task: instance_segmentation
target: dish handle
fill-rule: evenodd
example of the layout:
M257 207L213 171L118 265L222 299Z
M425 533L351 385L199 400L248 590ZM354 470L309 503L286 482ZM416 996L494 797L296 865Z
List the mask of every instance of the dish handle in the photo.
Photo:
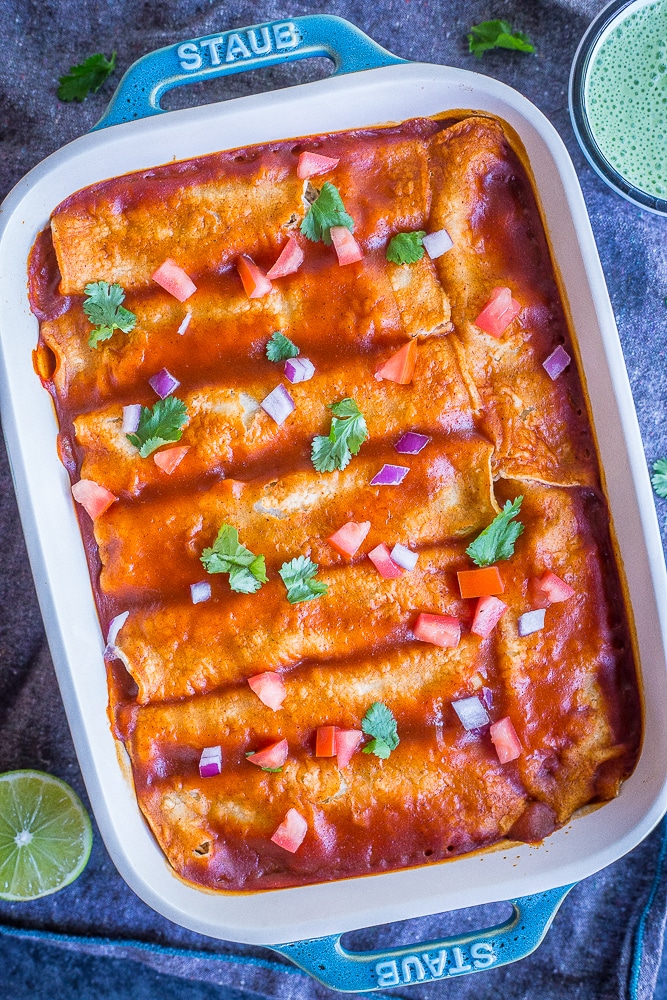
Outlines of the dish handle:
M327 57L335 63L334 76L405 62L381 47L350 22L337 16L316 14L269 22L210 35L174 44L147 54L132 64L123 77L104 115L91 131L163 113L159 100L167 90L177 86L312 57Z
M573 885L568 885L537 894L510 900L514 913L498 926L421 944L366 952L350 951L341 945L341 934L272 946L272 950L284 956L326 986L342 992L370 992L375 990L455 978L512 963L531 954L541 943L559 907Z

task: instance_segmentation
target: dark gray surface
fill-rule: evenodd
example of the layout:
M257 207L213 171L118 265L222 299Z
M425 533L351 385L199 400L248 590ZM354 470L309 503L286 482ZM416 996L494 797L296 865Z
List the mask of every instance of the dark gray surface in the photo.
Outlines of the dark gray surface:
M406 58L474 69L503 80L530 98L553 122L568 146L581 180L619 328L649 462L667 454L664 404L667 397L667 220L644 213L609 191L589 168L573 137L567 109L567 79L574 51L591 17L604 5L590 0L543 2L381 0L377 2L228 4L197 0L97 3L0 0L3 63L0 81L0 200L20 177L53 150L88 130L100 118L121 72L82 105L62 105L55 97L58 76L93 52L117 50L120 71L141 55L164 44L260 21L320 11L346 16L388 49ZM397 991L412 998L486 997L606 1000L628 996L628 974L639 917L652 898L638 997L667 997L667 980L654 990L656 965L661 953L665 914L665 879L654 884L660 837L657 832L627 857L572 890L543 945L533 956L514 966L462 980ZM15 1000L46 1000L55 988L61 996L87 998L178 996L186 1000L261 996L311 998L334 995L297 973L127 948L120 959L114 945L107 948L61 947L0 935L0 982ZM0 459L0 770L35 766L60 775L85 796L45 641L21 533L5 452ZM18 928L131 938L154 944L270 958L269 952L221 945L175 926L142 904L118 877L97 834L91 861L81 879L61 893L27 905L0 903L0 922ZM208 102L320 77L329 65L319 60L185 88L168 96L168 107ZM506 52L488 53L480 63L467 53L465 37L470 25L491 17L504 17L529 34L538 49L535 57ZM479 916L435 918L393 928L389 940L419 941ZM667 501L656 501L665 545Z

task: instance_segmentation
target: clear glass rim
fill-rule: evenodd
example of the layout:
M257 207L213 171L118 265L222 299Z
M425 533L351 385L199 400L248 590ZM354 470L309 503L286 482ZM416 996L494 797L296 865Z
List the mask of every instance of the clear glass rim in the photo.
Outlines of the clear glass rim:
M612 0L591 23L581 40L573 61L569 83L569 110L573 128L578 141L589 163L606 184L627 200L650 212L667 216L667 200L647 193L629 182L609 161L602 152L595 139L587 116L585 90L592 55L601 36L620 15L632 6L646 5L647 0Z

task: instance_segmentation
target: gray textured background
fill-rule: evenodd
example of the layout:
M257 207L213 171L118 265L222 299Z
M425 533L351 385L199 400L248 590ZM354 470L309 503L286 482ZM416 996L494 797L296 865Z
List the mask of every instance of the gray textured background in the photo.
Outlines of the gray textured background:
M576 47L591 18L605 5L594 0L435 0L353 0L320 4L199 0L97 2L0 0L0 36L3 59L0 80L0 200L20 177L52 151L87 131L100 117L123 70L144 53L168 43L277 18L324 11L348 17L382 45L404 58L474 69L505 81L532 100L551 120L567 144L580 177L615 312L649 463L667 454L664 406L667 395L667 220L641 211L609 191L588 166L575 141L567 110L567 80ZM97 834L90 864L79 881L61 893L24 905L0 903L0 923L19 934L0 934L0 983L14 1000L42 1000L54 994L92 1000L120 997L154 997L207 1000L262 996L299 999L335 996L299 974L232 960L231 956L271 958L270 952L221 945L181 929L151 911L121 882ZM549 998L607 1000L628 996L628 977L637 927L644 909L647 935L637 997L667 997L667 979L654 989L665 918L665 880L654 882L660 839L659 830L629 856L572 890L544 943L533 956L514 966L461 980L390 992L416 998ZM45 642L4 450L0 452L0 770L34 766L62 776L86 799ZM315 79L330 71L327 61L315 60L184 88L169 95L164 106L184 107ZM55 97L58 77L93 52L117 50L119 71L85 104L62 105ZM491 17L503 17L528 34L538 50L534 56L505 52L489 52L481 62L468 55L465 37L471 25ZM366 943L424 940L463 922L479 927L497 908L485 912L426 920L356 937ZM213 962L201 957L72 940L58 948L29 936L34 928L74 935L103 935L168 947L211 950L231 960ZM656 499L663 540L667 544L667 502Z

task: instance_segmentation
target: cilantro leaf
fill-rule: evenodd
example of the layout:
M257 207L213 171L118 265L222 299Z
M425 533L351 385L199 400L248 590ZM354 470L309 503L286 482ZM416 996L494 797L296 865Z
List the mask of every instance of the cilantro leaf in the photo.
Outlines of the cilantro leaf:
M275 331L267 343L266 348L266 354L269 361L277 362L298 356L300 352L299 348L288 338L278 331Z
M353 399L346 398L330 406L333 414L329 436L316 436L312 443L311 456L314 467L320 472L331 472L337 469L343 470L348 464L352 456L357 454L362 444L369 435L364 417Z
M83 303L83 309L88 319L96 327L90 334L88 343L91 348L96 348L100 341L110 339L116 329L128 334L136 326L136 316L130 311L121 306L126 296L121 285L114 283L110 285L104 281L86 284L84 291L87 297Z
M300 227L301 233L313 242L321 241L330 247L332 243L330 233L331 227L343 226L352 232L354 231L354 220L346 211L340 195L336 187L329 182L325 182L317 198L311 205Z
M653 465L654 474L651 478L652 485L658 496L667 499L667 459L658 459Z
M363 732L373 738L363 749L363 753L373 753L381 759L389 758L391 752L396 749L400 741L397 732L396 722L390 710L382 702L375 702L369 708L361 723Z
M200 558L208 573L229 573L229 585L233 591L243 593L255 593L267 580L264 556L256 556L238 541L238 530L225 522L221 527L213 546L204 550Z
M70 67L69 73L59 78L59 87L57 91L57 96L61 101L68 102L75 100L82 102L90 92L96 93L115 68L116 64L116 52L114 51L109 61L102 53L97 53L87 58L83 63Z
M491 565L499 560L509 559L514 553L514 545L524 529L524 524L512 521L519 513L523 497L519 495L512 503L508 500L502 510L471 544L466 551L476 565L482 567Z
M318 571L318 566L305 556L300 556L283 564L279 573L287 589L287 600L292 604L314 599L325 594L328 589L328 584L313 579Z
M169 396L164 399L158 400L152 408L141 407L139 424L135 433L126 434L128 438L133 445L138 448L141 457L146 458L162 445L180 440L183 426L187 420L187 408L184 402L173 396Z
M530 53L535 51L534 47L524 33L513 31L511 25L505 20L490 20L471 27L471 32L468 36L469 49L477 58L481 58L484 52L496 48L510 49Z
M417 262L423 257L425 252L422 241L424 236L426 235L425 231L415 231L413 232L405 232L396 234L389 243L386 250L386 259L396 264L409 264Z

